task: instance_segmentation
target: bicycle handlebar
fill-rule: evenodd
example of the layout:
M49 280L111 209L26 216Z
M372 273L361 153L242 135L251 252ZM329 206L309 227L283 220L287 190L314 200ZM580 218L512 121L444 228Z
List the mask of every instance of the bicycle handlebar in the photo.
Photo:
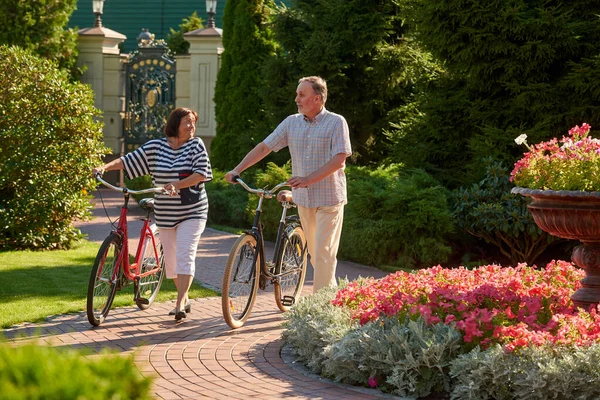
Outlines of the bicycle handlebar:
M278 184L271 189L257 189L249 187L241 178L239 175L233 176L233 181L239 183L246 190L251 193L256 194L260 196L264 196L266 198L272 198L278 190L285 186L291 186L287 181Z
M100 173L95 174L96 179L104 185L108 187L113 190L118 191L125 193L137 194L152 193L169 193L162 187L158 187L139 190L133 190L126 188L115 186L109 183L102 178Z

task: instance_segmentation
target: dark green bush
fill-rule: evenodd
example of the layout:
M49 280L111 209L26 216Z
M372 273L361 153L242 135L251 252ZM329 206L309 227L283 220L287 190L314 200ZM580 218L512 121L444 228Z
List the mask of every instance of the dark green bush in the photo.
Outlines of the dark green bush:
M94 119L100 113L94 106L94 96L89 86L79 83L70 83L68 73L58 69L56 64L38 57L15 46L0 46L0 142L0 249L36 249L67 248L79 234L79 230L73 227L72 220L89 216L89 204L87 191L95 185L91 172L93 167L101 164L101 156L107 152L102 140L102 125Z
M550 244L558 239L542 231L535 223L531 214L527 208L527 201L525 197L511 194L510 191L513 186L509 179L509 170L500 162L495 161L491 158L486 158L483 162L485 166L485 178L472 186L458 189L452 193L452 211L457 227L462 231L482 239L498 248L514 265L522 261L532 266L536 259Z
M422 170L415 170L399 173L397 166L369 170L363 167L347 168L348 186L348 203L346 207L339 254L342 258L375 266L385 264L409 268L423 266L429 266L446 261L451 252L446 239L453 229L451 214L446 200L449 194L439 183Z
M125 185L128 189L133 190L141 190L153 187L152 180L150 175L146 175L138 177L131 179L125 177ZM144 194L133 194L132 196L135 200L139 202L142 198L153 198L155 194L151 193L146 193Z
M69 400L74 399L100 400L113 399L151 399L150 392L151 378L141 376L134 365L133 355L126 356L104 353L100 357L88 358L81 353L73 350L60 350L52 347L30 344L15 347L7 344L0 344L0 398L8 400L55 399Z
M216 224L225 225L233 227L249 228L250 226L245 210L248 202L248 192L238 185L232 185L225 181L225 173L219 170L213 169L213 180L205 185L209 202L208 224ZM244 181L251 185L251 182L244 176Z

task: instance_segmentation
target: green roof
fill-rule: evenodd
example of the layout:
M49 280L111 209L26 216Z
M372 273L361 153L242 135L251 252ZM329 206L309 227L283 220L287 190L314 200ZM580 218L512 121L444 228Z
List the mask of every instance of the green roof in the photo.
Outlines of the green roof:
M104 3L102 19L103 26L127 36L123 46L126 53L137 49L137 37L145 28L155 35L155 39L162 39L166 40L171 28L178 30L183 19L189 17L195 10L206 26L207 17L205 1L175 0L106 0ZM78 0L77 7L70 19L69 27L81 29L92 27L95 20L95 16L92 10L92 0ZM222 27L221 20L225 5L225 0L220 0L217 4L217 11L215 17L216 27Z

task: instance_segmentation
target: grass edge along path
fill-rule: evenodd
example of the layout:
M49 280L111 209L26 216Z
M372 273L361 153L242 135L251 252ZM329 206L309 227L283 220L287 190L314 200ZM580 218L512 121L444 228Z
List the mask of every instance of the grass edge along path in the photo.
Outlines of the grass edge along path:
M12 251L0 252L0 330L26 322L40 322L51 316L85 311L89 278L90 272L100 245L86 240L80 240L69 250L37 251ZM177 293L173 280L164 279L156 302L175 301ZM133 306L133 285L130 284L118 292L112 307ZM194 282L190 290L190 299L214 296L219 295L212 290L205 288Z

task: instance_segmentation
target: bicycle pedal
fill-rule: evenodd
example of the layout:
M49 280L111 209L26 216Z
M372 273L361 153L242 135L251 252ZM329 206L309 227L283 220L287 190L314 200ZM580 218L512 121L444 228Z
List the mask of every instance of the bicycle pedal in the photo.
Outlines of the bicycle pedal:
M147 305L150 303L148 299L140 297L139 296L136 300L136 302L140 304Z
M285 307L292 306L295 304L295 298L296 297L284 295L281 302Z

